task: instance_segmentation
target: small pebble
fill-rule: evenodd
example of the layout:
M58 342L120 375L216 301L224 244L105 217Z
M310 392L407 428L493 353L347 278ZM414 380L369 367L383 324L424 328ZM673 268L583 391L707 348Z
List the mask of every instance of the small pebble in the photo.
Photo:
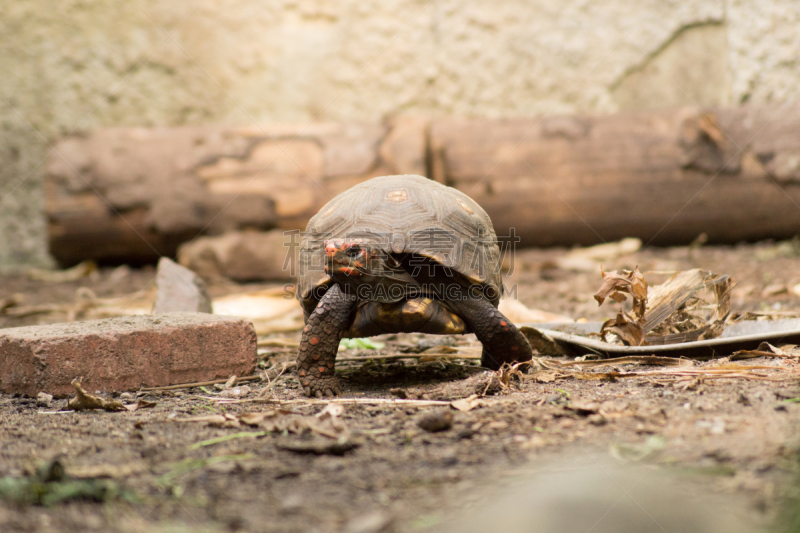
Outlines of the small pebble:
M359 516L349 521L344 528L344 533L379 533L389 531L391 527L392 521L391 517L383 510L377 510L364 515Z
M132 400L134 399L134 395L129 392L124 392L119 395L121 400Z
M406 390L401 388L393 388L389 390L389 393L398 398L403 399L407 399L408 397Z
M466 428L461 430L456 434L456 438L460 440L467 439L471 439L475 433L476 432L469 428Z
M288 512L293 512L298 511L302 508L304 501L303 495L295 493L287 495L280 503L280 507L281 511Z
M429 338L423 338L417 342L417 349L421 351L434 347L439 346L448 346L452 347L456 345L454 338L447 336L441 336L443 337Z
M597 426L601 426L606 424L607 423L607 419L602 415L598 413L596 413L588 416L588 421L592 424Z
M423 415L417 422L418 426L428 432L439 432L447 430L451 428L453 424L454 416L450 411L443 410L439 410Z
M225 390L220 393L220 397L236 398L245 396L251 392L251 388L246 385L240 386Z
M48 407L51 405L53 399L53 395L43 392L39 392L36 399L36 403L41 406Z

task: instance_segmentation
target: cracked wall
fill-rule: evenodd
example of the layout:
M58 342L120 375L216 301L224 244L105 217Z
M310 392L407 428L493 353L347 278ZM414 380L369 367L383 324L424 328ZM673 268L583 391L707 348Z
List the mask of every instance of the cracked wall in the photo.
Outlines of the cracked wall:
M238 126L277 121L342 120L376 121L393 114L455 115L497 117L645 109L676 105L789 101L800 78L796 55L800 45L800 4L787 0L769 0L757 4L738 0L610 0L605 2L526 0L499 0L490 3L473 0L193 0L117 2L112 0L65 0L61 2L0 0L0 158L0 267L47 263L45 225L42 213L41 161L53 140L64 134L104 126L146 126L218 123Z

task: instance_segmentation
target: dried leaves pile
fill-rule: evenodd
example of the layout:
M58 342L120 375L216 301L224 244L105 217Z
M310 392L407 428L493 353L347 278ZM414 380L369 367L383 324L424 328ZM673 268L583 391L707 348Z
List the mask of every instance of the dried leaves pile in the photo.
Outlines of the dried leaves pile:
M626 301L629 294L632 298L631 311L619 310L616 317L607 321L602 325L600 335L605 342L619 342L632 346L670 344L715 338L721 334L730 312L730 293L736 282L731 278L699 269L694 269L678 273L660 285L650 288L641 272L636 268L632 270L602 272L603 284L594 296L600 305L608 298L620 303ZM713 294L714 302L706 301L697 294L706 289Z

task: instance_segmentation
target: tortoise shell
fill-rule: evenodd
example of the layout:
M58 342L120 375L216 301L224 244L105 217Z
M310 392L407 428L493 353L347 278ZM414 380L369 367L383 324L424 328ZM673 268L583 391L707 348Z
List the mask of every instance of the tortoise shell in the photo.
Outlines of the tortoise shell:
M309 221L300 246L297 295L307 311L313 310L324 291L317 290L330 284L331 278L324 271L325 260L324 241L328 239L349 238L379 245L382 250L390 254L412 253L432 260L461 274L469 283L482 285L492 304L497 307L502 291L499 261L500 256L498 242L489 216L475 201L462 192L421 176L411 175L394 175L374 178L357 185L333 198Z

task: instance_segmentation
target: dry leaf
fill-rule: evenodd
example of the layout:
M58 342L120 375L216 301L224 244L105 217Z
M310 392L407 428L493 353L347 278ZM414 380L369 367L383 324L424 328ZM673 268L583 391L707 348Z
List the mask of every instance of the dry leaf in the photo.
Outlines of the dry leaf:
M730 293L735 284L733 279L697 269L681 272L673 276L666 282L649 290L643 275L636 268L632 271L602 272L604 282L594 297L600 304L609 297L621 303L629 293L633 297L632 316L621 311L616 318L608 321L602 327L601 334L606 343L612 333L626 344L633 346L672 344L714 338L720 335L730 312ZM710 306L696 295L705 288L713 291L715 304ZM708 308L714 309L709 317Z
M479 398L477 394L473 394L466 398L459 399L454 401L450 403L450 406L455 409L462 412L467 412L477 407L485 405L485 401Z
M344 405L331 403L325 406L321 412L314 416L303 416L290 411L281 409L236 415L215 415L180 419L179 421L188 422L205 422L211 425L222 425L228 427L237 427L241 424L262 427L266 432L277 433L287 432L297 434L315 433L330 438L337 439L348 438L349 430L339 417L344 411Z
M89 275L93 272L97 270L97 266L93 261L89 260L80 263L68 269L62 270L30 269L27 273L28 279L53 283L59 283L78 280Z
M780 284L773 284L765 287L762 291L762 295L766 297L770 297L789 293L789 289L786 285Z
M222 415L207 415L194 417L174 419L179 422L196 422L205 423L211 426L216 427L233 428L240 427L239 419L235 416L230 414L226 414Z
M639 346L644 344L644 332L639 323L628 318L626 314L620 310L615 319L610 319L603 323L600 333L602 338L606 342L610 342L609 335L615 335L627 345L632 346Z
M121 402L114 400L109 401L97 396L86 393L80 385L81 378L76 378L71 382L76 392L76 396L69 401L67 405L67 409L77 411L98 409L102 409L108 411L123 411L127 409Z
M574 411L578 414L583 416L587 416L591 414L595 413L600 409L600 405L596 402L587 401L579 400L574 400L564 407L570 410Z
M133 412L139 409L152 408L156 406L158 402L153 402L140 399L137 403L133 404L125 404L124 407L129 411Z
M344 413L344 405L340 404L328 403L323 409L323 410L316 414L316 417L321 419L328 418L336 418L340 416Z
M265 412L249 413L244 413L239 415L239 420L243 423L250 426L257 426L263 421L267 418L275 416L275 411L263 411Z
M603 279L603 283L600 288L594 296L600 306L608 296L619 303L626 301L626 294L630 294L633 298L633 310L638 320L644 316L646 310L647 296L647 284L637 266L633 271L622 271L622 274L616 271L604 272L601 268L601 272Z
M7 309L18 306L24 302L24 294L17 293L5 298L0 298L0 314L3 314Z
M548 383L553 382L557 379L558 375L556 372L550 371L536 371L529 375L529 378L541 383Z

